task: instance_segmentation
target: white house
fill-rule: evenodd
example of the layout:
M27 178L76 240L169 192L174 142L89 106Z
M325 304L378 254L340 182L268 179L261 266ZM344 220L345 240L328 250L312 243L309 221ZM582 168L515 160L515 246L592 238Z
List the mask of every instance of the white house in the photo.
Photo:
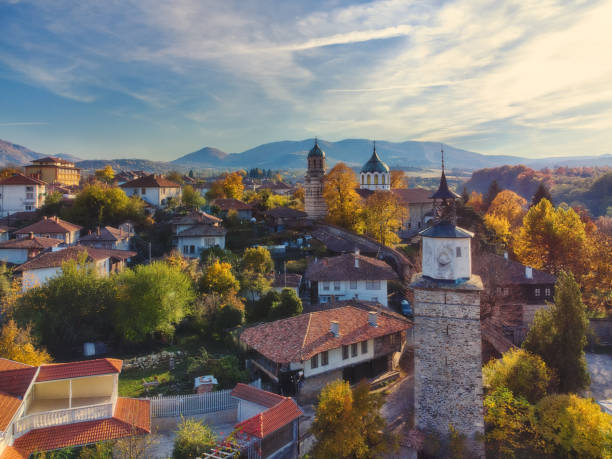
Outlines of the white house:
M162 207L168 204L169 200L175 200L180 199L181 193L181 189L180 185L156 174L152 174L132 180L121 185L120 186L128 196L138 196L151 205L157 207Z
M133 232L124 231L123 227L117 228L109 226L97 227L95 231L92 231L88 234L80 237L80 244L85 246L103 249L128 250L131 248L131 241L134 235Z
M0 180L0 216L5 216L16 212L33 211L42 206L46 190L46 183L33 177L28 177L20 173L17 173L9 177Z
M388 307L387 281L399 278L394 270L384 261L362 255L357 251L353 254L344 254L336 257L324 258L308 266L305 275L306 280L312 283L316 283L318 299L322 304L328 302L332 297L336 300L344 300L355 299L376 302Z
M45 251L49 251L63 243L62 241L54 238L38 237L31 234L30 237L22 239L13 239L0 242L0 261L17 265L23 264L30 259Z
M217 226L222 223L222 219L202 211L192 211L192 212L174 217L170 222L172 226L173 232L177 235L182 231L195 225L202 224Z
M35 223L25 227L15 232L15 234L18 239L29 238L31 234L38 237L43 237L59 239L67 245L72 245L77 243L79 239L80 231L82 227L63 220L55 216L51 217L45 217L41 220Z
M122 270L125 265L126 260L136 255L136 252L117 250L98 249L94 248L77 245L54 251L42 253L19 266L14 270L22 274L22 290L25 291L31 288L45 284L50 278L61 274L63 264L68 261L79 261L81 257L85 254L85 259L88 264L94 267L99 274L106 277L110 272Z
M240 336L240 340L254 354L250 364L266 380L273 384L277 384L281 393L289 395L297 394L306 399L316 396L324 384L334 379L342 378L353 383L391 370L393 355L401 350L406 330L412 327L412 323L400 315L383 308L367 308L346 301L347 305L266 323L245 329Z
M204 224L198 224L189 227L179 232L176 236L178 250L186 257L195 258L199 257L201 252L206 249L217 246L223 249L225 248L225 243L226 231L224 227Z

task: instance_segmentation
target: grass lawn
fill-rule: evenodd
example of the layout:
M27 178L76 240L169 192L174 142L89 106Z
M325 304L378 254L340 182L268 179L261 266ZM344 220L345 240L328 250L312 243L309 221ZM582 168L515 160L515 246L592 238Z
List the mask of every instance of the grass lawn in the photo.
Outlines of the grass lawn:
M186 362L182 362L175 366L175 370L170 371L167 364L158 367L146 369L131 369L122 371L119 380L119 395L126 397L143 397L161 394L170 395L192 392L193 382L186 374ZM150 387L148 389L143 386L143 381L151 382L156 380L159 382L159 385Z

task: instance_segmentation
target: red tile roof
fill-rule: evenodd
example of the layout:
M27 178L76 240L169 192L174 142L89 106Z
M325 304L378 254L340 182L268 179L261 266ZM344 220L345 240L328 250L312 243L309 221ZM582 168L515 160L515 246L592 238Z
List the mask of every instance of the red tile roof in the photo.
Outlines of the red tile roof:
M21 405L23 398L29 387L36 373L37 368L4 359L0 359L0 431L6 430L13 417Z
M60 245L63 241L59 239L43 237L34 236L30 238L17 239L13 239L6 241L0 242L0 249L45 249L53 247Z
M185 215L175 216L170 222L171 224L176 225L194 225L200 223L214 224L222 222L222 219L204 212L200 211L193 211Z
M161 187L170 188L180 188L180 185L165 178L156 174L152 174L141 177L134 179L119 186L125 188L163 188Z
M253 206L237 199L231 198L218 198L220 199L215 199L212 203L213 206L215 206L224 211L233 210L239 211L240 210L252 210Z
M240 336L241 341L267 358L278 363L286 363L304 361L319 353L324 351L406 330L412 327L411 322L385 313L378 313L376 327L370 325L368 321L369 311L353 306L345 306L338 308L314 312L272 322L266 323L245 329ZM333 320L339 322L340 335L336 338L330 331L330 325Z
M227 230L223 227L219 226L215 226L207 224L197 224L183 230L178 233L176 237L180 238L183 237L199 237L226 236Z
M122 360L107 358L93 360L54 364L48 364L40 366L39 374L35 382L41 382L55 380L99 375L120 373L122 366Z
M30 233L39 234L55 234L53 233L63 234L81 230L82 227L68 222L56 217L46 217L41 220L24 228L18 230L14 234L26 234Z
M5 431L9 425L13 417L21 405L22 401L20 398L0 392L0 432Z
M359 280L392 280L398 277L395 271L384 261L362 255L350 253L333 257L325 258L309 265L305 274L306 279L314 281L336 281ZM354 266L358 260L358 267Z
M283 401L285 397L271 392L265 391L249 385L241 383L238 383L232 391L231 396L254 403L258 405L270 408Z
M243 433L262 439L300 417L303 413L297 405L292 399L283 397L284 399L271 408L252 417L236 425L235 429Z
M0 455L0 459L27 459L29 456L29 454L24 453L11 446L7 446Z
M120 260L124 260L136 255L136 252L130 251L107 249L101 249L77 245L53 252L46 252L42 253L16 268L15 271L25 271L53 267L61 267L63 263L73 260L78 260L82 253L86 253L88 262L103 260L109 258Z
M48 156L41 158L30 161L33 163L60 163L66 165L73 165L75 164L71 162L61 158L52 156Z
M119 438L150 433L150 401L119 398L115 410L114 418L76 423L33 430L15 440L13 447L26 456L34 452L48 451L73 446L79 446ZM5 459L4 454L0 459Z
M32 177L29 177L21 173L17 173L9 177L0 180L0 185L26 185L35 186L46 185L45 182Z
M0 371L18 369L28 368L32 368L32 366L4 358L0 358Z
M82 241L120 241L128 238L133 235L127 232L120 229L109 226L105 226L97 229L84 236L81 236L79 240Z

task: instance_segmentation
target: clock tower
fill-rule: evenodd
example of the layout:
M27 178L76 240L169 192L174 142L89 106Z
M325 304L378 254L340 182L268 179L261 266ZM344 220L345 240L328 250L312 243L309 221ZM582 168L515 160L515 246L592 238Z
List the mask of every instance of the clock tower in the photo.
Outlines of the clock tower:
M434 224L420 233L422 237L422 272L413 276L411 287L414 292L415 370L415 427L426 434L433 435L441 439L443 445L448 446L451 426L466 438L466 443L472 457L484 457L484 446L482 440L484 433L482 375L480 305L481 278L471 273L471 257L470 246L473 233L457 226L455 203L458 195L448 188L442 160L442 171L439 188L432 196L434 200Z

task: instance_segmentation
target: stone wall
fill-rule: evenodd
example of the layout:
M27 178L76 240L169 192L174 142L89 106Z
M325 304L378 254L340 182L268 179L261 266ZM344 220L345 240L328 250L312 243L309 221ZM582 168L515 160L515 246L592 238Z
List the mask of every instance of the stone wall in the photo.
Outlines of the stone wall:
M343 375L342 369L337 369L331 371L306 378L304 380L297 398L299 404L301 405L315 402L322 388L328 383L338 379L342 379Z
M461 285L451 286L446 284L438 290L414 289L415 298L414 309L415 359L415 410L416 426L419 430L439 435L443 439L448 437L450 423L459 432L466 435L475 457L484 457L484 447L480 437L484 435L480 309L480 292L470 288L461 289Z
M165 364L169 366L172 357L176 366L185 356L185 352L178 351L172 352L162 351L162 352L127 359L123 361L123 370L136 369L143 369L154 368Z

